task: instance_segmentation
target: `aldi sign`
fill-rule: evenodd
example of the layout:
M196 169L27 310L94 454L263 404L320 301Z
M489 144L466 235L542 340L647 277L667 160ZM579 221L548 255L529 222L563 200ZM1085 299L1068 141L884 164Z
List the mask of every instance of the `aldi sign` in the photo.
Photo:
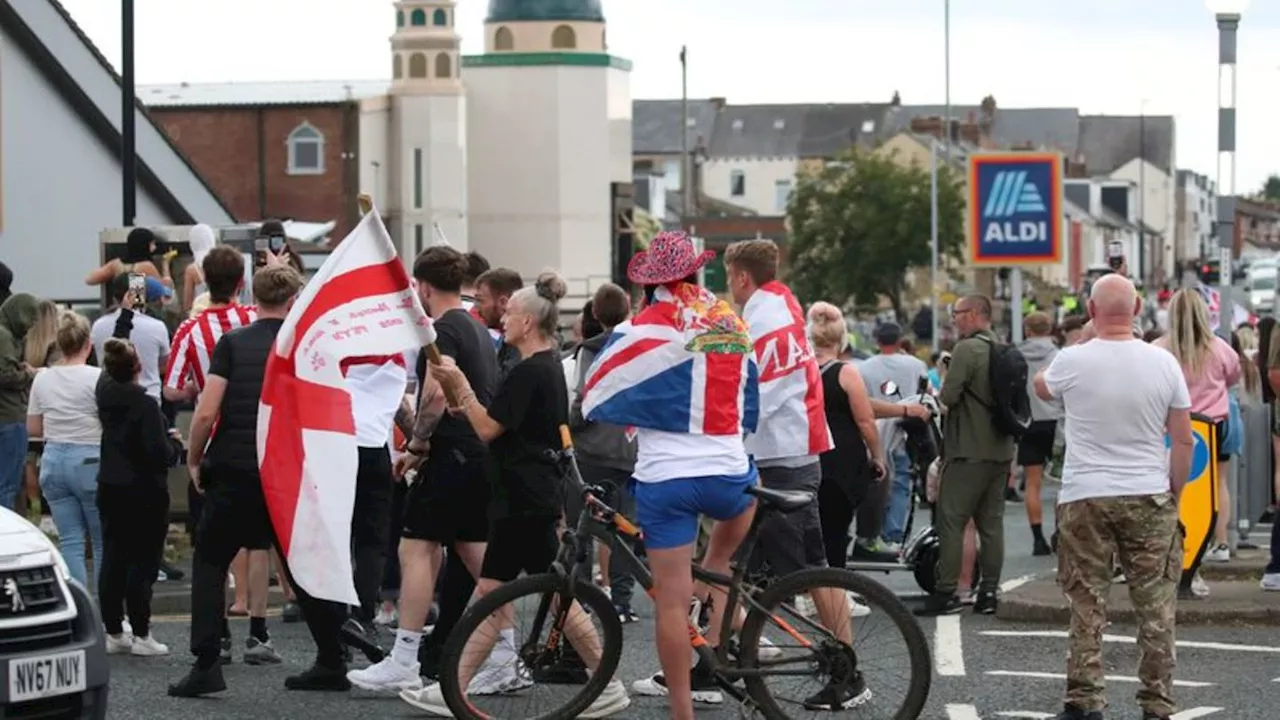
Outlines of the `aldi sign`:
M1001 266L1054 264L1062 260L1062 159L1058 153L976 153L969 156L968 179L969 189L968 208L970 259L974 265Z

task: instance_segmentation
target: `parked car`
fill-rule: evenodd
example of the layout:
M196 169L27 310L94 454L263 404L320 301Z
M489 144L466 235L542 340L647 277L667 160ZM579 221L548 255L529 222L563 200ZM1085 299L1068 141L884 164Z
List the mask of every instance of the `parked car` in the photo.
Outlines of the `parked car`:
M0 506L0 677L0 718L78 718L101 719L107 716L108 682L109 676L102 619L90 593L72 577L59 551L44 533L19 515Z

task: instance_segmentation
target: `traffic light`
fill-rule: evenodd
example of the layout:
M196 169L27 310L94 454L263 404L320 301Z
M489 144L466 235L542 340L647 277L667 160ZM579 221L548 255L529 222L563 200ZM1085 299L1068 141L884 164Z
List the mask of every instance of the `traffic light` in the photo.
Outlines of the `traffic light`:
M629 290L631 285L627 278L627 267L635 252L636 235L634 217L634 183L611 183L611 199L613 220L612 235L612 274L614 283Z

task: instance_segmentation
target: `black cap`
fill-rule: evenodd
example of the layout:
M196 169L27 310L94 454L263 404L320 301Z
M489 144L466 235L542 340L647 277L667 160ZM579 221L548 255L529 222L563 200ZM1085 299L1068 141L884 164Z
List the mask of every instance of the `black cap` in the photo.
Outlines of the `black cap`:
M875 336L876 340L880 345L885 346L894 345L900 342L903 336L903 332L901 326L894 322L886 322L878 326L875 331Z
M282 222L274 219L270 219L263 222L259 228L257 238L281 237L286 235Z

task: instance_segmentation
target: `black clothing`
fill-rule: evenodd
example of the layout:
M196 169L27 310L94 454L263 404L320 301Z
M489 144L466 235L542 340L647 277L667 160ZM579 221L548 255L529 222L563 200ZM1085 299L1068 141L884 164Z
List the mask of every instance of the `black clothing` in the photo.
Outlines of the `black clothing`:
M136 383L120 383L103 372L100 377L95 392L99 417L103 430L100 448L101 458L99 485L142 488L164 492L167 504L167 472L178 458L181 447L167 433L165 422L158 404Z
M458 308L445 313L433 323L437 336L436 345L442 354L451 357L466 377L480 405L487 407L490 403L497 385L497 359L493 342L484 326L464 309ZM447 413L441 419L431 436L432 454L440 450L456 448L469 458L484 455L487 451L466 418ZM419 354L417 365L418 388L422 388L427 374L427 356L425 352Z
M389 449L385 446L378 448L358 448L359 463L356 480L356 490L351 527L351 539L353 550L355 588L361 605L352 613L365 627L371 627L376 611L380 586L386 561L384 547L390 526L393 489L392 466Z
M853 416L847 395L838 379L845 363L837 361L830 361L822 366L821 377L823 387L825 415L833 438L833 449L820 455L823 483L833 483L846 494L850 501L865 498L866 487L873 479L867 445Z
M150 635L152 589L158 574L168 527L169 496L167 489L141 485L120 485L100 482L97 495L103 538L101 573L97 580L100 606L107 634L120 635L126 604L133 633L139 638ZM154 401L144 394L144 398L154 406Z
M500 383L508 377L512 369L522 361L522 356L518 349L513 346L506 343L505 340L499 340L496 352L498 367L498 382Z
M522 572L532 574L545 573L554 561L558 550L557 527L559 515L537 515L523 514L495 520L492 524L480 575L484 578L504 582L509 582L518 578Z
M488 535L490 497L490 459L487 453L469 458L460 449L438 446L433 443L415 481L406 492L401 534L403 538L450 544L456 542L484 543Z
M558 516L563 508L563 478L553 453L561 448L560 427L568 423L568 400L565 379L558 352L546 350L531 355L513 368L488 408L489 417L505 430L491 442L495 467L495 476L491 518L496 520L519 516Z
M423 676L438 680L439 667L444 644L468 605L476 587L476 582L455 550L455 545L449 544L437 587L438 616L431 634L422 640L419 655Z
M625 427L608 423L588 422L581 412L583 389L588 370L611 335L611 331L607 331L583 341L574 352L576 360L576 375L574 396L570 409L570 427L573 432L575 451L581 463L619 470L629 474L634 471L638 446Z
M228 381L220 408L217 428L206 454L210 463L249 473L255 482L258 468L257 441L257 421L266 364L277 335L284 321L279 319L259 319L249 325L229 331L220 338L213 351L207 375L215 375ZM239 473L225 473L224 477L230 481L247 482L248 474L241 481Z
M1056 420L1051 420L1033 421L1019 441L1017 449L1017 464L1023 466L1045 466L1051 458L1056 435Z

